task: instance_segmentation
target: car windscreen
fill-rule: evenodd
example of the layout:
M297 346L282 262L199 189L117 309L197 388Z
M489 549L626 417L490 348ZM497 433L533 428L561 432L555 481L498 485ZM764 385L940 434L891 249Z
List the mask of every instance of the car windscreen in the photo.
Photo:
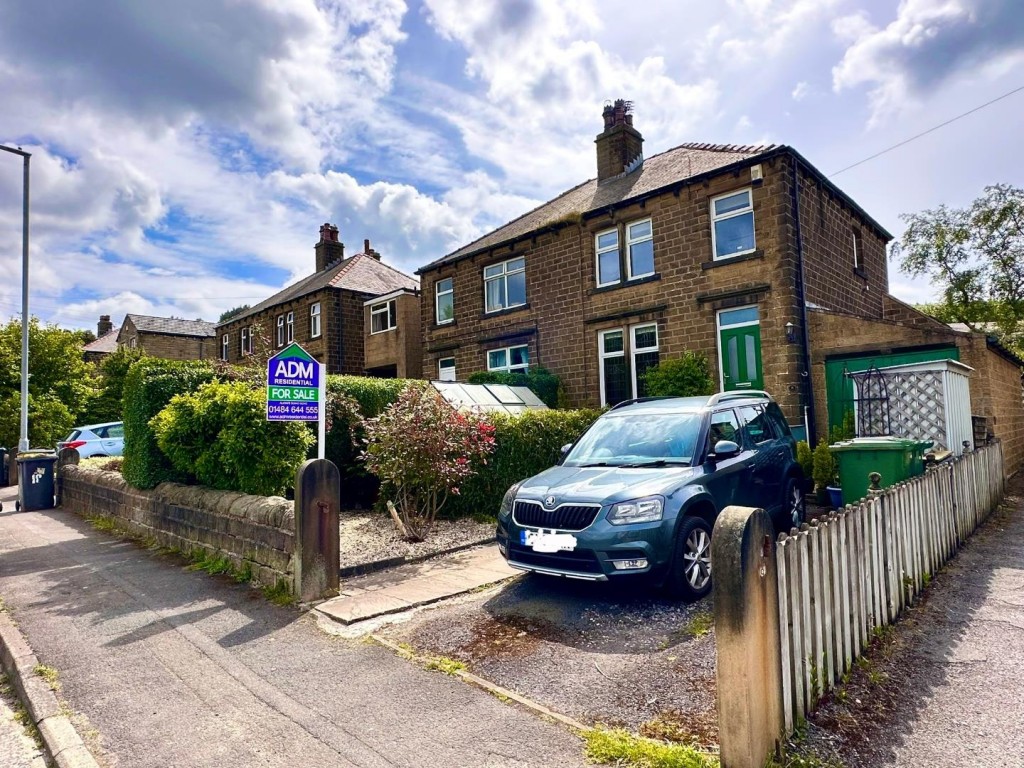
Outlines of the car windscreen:
M73 430L69 435L63 442L71 442L77 439L81 434L80 430Z
M638 413L624 413L599 419L580 439L563 461L564 466L610 466L672 464L688 464L692 462L701 420L699 413L648 414Z

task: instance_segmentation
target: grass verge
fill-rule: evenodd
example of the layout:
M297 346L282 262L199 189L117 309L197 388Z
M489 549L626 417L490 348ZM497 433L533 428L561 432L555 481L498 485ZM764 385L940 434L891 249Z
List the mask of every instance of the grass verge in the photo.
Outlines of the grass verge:
M719 764L717 757L697 750L690 746L666 743L636 736L622 729L595 728L582 733L588 759L599 764L635 768L718 768Z

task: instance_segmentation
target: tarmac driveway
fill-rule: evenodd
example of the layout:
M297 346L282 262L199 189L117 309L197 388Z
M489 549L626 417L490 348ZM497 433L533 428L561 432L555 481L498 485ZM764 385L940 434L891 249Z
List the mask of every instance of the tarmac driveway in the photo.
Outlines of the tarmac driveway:
M644 585L613 586L533 575L525 575L486 592L419 612L409 622L390 625L380 632L391 640L411 644L417 651L461 660L473 673L588 724L622 725L645 734L706 745L717 744L717 723L715 713L714 645L710 599L693 604L672 601Z

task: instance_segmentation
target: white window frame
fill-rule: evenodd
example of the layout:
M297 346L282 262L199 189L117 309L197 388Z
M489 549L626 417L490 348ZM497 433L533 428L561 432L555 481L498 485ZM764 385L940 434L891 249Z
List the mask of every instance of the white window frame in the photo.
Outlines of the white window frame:
M710 221L712 240L712 261L721 261L745 255L756 251L756 222L753 205L752 187L748 187L744 189L734 190L711 198L709 205ZM751 214L751 224L754 237L754 247L744 251L733 252L720 256L717 251L716 222L725 220L747 214ZM748 199L748 204L745 208L720 215L715 215L715 202L722 199L738 195L746 192Z
M594 237L595 259L595 276L596 288L604 287L618 284L622 282L622 269L619 245L619 233L617 228L611 228L596 233ZM615 251L618 267L619 277L614 280L610 280L605 282L601 282L600 258L603 254ZM600 249L599 242L601 237L610 234L615 234L616 238L614 245Z
M625 224L626 242L626 263L628 280L634 280L653 275L657 272L653 267L653 224L652 220L649 216L648 218L630 222ZM652 241L652 267L651 271L642 273L634 274L633 269L632 249L634 245L648 241ZM630 235L631 227L646 223L650 225L650 234L646 236L634 239Z
M451 356L451 357L438 358L438 381L456 381L456 370L455 357ZM451 378L445 378L443 372L446 368L451 370ZM442 364L448 361L451 361L451 366L445 366Z
M396 303L393 299L376 304L370 305L370 334L373 335L389 332L397 328L397 322ZM385 316L386 327L376 331L373 330L374 320L375 315L381 314Z
M315 302L310 305L310 338L318 338L322 335L321 320L321 306L320 302Z
M248 327L242 327L240 335L240 353L242 357L252 354L252 341L251 343L252 326Z
M284 346L285 333L284 326L284 315L282 314L277 316L276 327L276 339L278 348Z
M221 346L221 354L220 359L223 361L227 361L229 356L229 334L226 333L222 335Z
M600 396L600 403L603 408L606 401L606 390L604 360L609 359L622 357L624 358L626 354L626 328L619 327L607 329L598 332L599 372ZM605 350L605 336L616 333L622 334L623 343L623 347L621 351L608 353Z
M508 276L523 273L525 287L525 256L518 256L507 260L483 266L483 284L485 313L489 314L503 311L523 306L527 303L525 294L523 302L515 304L509 303ZM505 306L491 309L487 305L487 283L498 280L505 281ZM502 269L502 274L488 277L487 270L501 265ZM523 267L509 271L508 265L515 261L522 261Z
M519 344L507 347L490 349L485 352L487 365L487 370L490 372L526 373L529 369L529 344ZM527 362L523 364L512 365L511 361L511 353L513 349L526 349ZM491 353L505 351L506 366L492 367L490 363Z
M454 322L454 276L438 279L435 283L435 321L437 325L442 325ZM441 296L451 295L452 317L445 319L441 318L439 305ZM446 281L450 282L451 287L443 291L441 289L441 284Z
M632 394L634 398L638 397L638 385L636 359L637 355L653 352L660 352L660 338L657 322L648 322L630 326L629 342L632 389ZM638 331L650 329L653 328L655 333L655 342L653 347L646 347L638 349L636 341Z
M286 316L285 328L286 334L286 343L292 343L295 337L294 332L294 311L289 311Z
M129 338L128 342L128 346L131 350L137 347L137 337L133 336Z
M760 326L761 322L761 312L758 304L749 304L741 306L733 307L716 311L716 344L718 356L719 391L724 393L724 362L723 351L721 343L721 331L725 328L733 328L755 326ZM722 326L721 314L751 308L757 310L757 319L752 321L746 321L729 324Z

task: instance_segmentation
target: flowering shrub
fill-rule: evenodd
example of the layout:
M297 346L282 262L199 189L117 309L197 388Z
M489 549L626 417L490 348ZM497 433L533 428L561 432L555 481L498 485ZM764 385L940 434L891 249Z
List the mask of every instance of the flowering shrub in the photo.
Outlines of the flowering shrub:
M474 474L479 465L485 465L494 447L494 428L483 420L454 410L433 388L421 385L409 385L383 414L365 422L366 446L363 457L368 469L379 477L394 499L389 508L397 526L407 539L421 541L428 535L439 511L451 495L458 495L461 482Z

